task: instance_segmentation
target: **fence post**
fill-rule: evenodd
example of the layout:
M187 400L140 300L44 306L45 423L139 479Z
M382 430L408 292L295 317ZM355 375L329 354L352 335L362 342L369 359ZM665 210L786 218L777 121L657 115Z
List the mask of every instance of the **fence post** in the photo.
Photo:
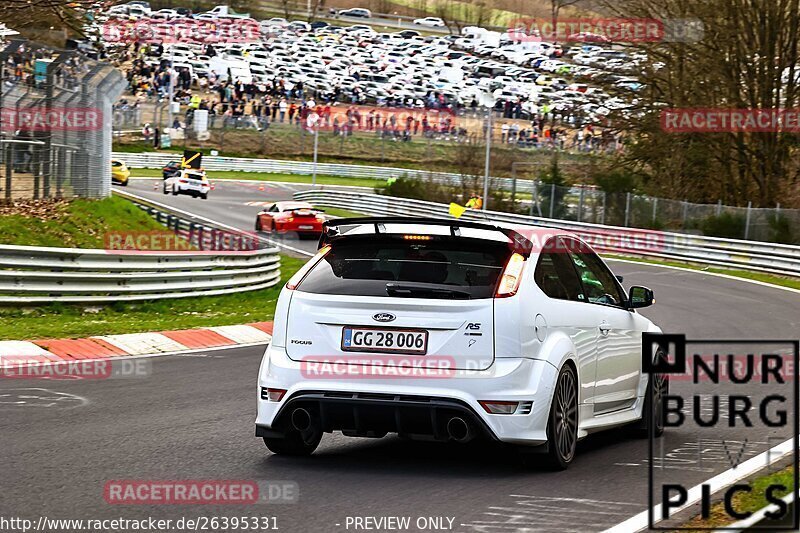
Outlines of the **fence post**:
M538 205L538 183L535 178L533 181L533 186L531 202L530 207L530 213L529 211L530 216L534 216L534 204Z
M626 194L626 204L624 222L624 226L628 228L629 222L629 218L631 199L631 193L629 192L627 193Z
M718 218L721 214L722 210L722 201L723 200L719 199L717 204L716 215Z
M659 198L655 197L653 202L652 221L653 225L655 225L657 217L657 211L658 199Z
M189 223L188 235L187 239L190 245L193 244L193 240L195 229L195 223L191 221Z
M686 227L686 223L688 216L688 201L684 199L683 203L682 224L682 228L685 229Z
M549 217L550 218L552 219L554 215L554 199L556 186L554 182L551 186L550 210Z
M512 208L512 212L516 211L515 210L516 188L517 183L516 172L516 168L512 162L512 190L511 194Z
M16 163L14 150L15 144L12 142L6 145L5 150L5 168L6 172L5 181L6 182L5 189L5 198L10 201L12 197L13 177L13 168Z
M577 220L579 223L582 219L582 214L584 203L585 189L581 186L579 197L579 202L577 216Z
M204 225L202 224L198 224L197 227L197 245L200 251L204 250L203 238L204 236Z
M749 231L751 220L752 202L748 200L748 203L746 215L746 221L744 237L745 240L748 240L749 236Z
M604 190L602 193L602 208L601 219L600 224L605 225L606 209L607 194Z

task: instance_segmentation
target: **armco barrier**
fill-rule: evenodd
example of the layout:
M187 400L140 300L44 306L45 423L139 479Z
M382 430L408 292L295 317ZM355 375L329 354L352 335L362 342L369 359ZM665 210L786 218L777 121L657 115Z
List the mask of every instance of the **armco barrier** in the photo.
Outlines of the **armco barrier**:
M800 247L751 241L735 240L592 224L519 215L500 212L467 210L462 216L465 220L486 221L523 226L551 227L571 231L585 238L596 249L600 252L685 261L720 267L793 276L800 276ZM434 216L449 218L448 205L425 201L373 194L327 190L295 192L294 199L312 202L316 205L340 208L369 215Z
M177 252L139 253L135 254L95 249L54 248L0 245L0 303L103 302L149 300L225 294L261 289L277 284L280 278L280 260L277 248L231 253Z
M232 237L231 231L168 212L141 199L131 197L120 191L115 191L131 200L168 228L179 233L201 250L176 252L154 251L141 252L92 249L55 248L0 245L0 303L9 304L64 302L97 303L166 299L227 294L262 289L276 285L281 278L279 248L266 245L264 240L245 235L248 243L253 242L258 249L239 251L224 251L224 246Z
M454 173L431 172L419 170L391 167L322 163L317 163L317 174L356 178L385 180L393 177L397 178L405 176L410 178L429 179L440 182L460 185L464 176ZM313 175L313 163L309 162L210 156L203 156L203 167L209 171L235 171L306 175ZM180 154L174 153L144 152L146 153L113 153L111 158L123 160L129 168L161 168L171 161L180 160ZM513 179L508 178L492 178L493 186L511 191ZM533 192L533 183L525 180L517 180L517 192Z

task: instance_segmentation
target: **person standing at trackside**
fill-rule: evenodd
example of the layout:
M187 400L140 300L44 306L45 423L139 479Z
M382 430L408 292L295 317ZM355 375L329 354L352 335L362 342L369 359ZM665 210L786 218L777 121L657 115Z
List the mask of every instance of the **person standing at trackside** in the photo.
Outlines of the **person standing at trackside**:
M482 209L483 201L480 196L473 192L470 197L470 198L465 205L468 208L478 210Z
M282 98L279 103L279 110L280 122L283 123L284 121L288 106L285 99ZM291 116L290 114L289 119L291 122Z

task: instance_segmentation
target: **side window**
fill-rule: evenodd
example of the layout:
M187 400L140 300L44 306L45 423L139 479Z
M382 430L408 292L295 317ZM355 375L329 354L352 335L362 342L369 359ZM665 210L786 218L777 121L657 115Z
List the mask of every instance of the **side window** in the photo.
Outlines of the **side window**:
M570 251L569 254L576 269L588 301L594 303L621 306L624 298L612 273L608 270L596 254L590 252ZM575 242L569 250L579 250L580 244Z
M563 251L545 251L553 248L548 241L539 257L534 275L535 282L547 296L557 299L577 301L584 301L585 297L578 277L568 254Z
M279 210L277 204L273 204L268 210L268 212L272 213L276 213L280 211Z

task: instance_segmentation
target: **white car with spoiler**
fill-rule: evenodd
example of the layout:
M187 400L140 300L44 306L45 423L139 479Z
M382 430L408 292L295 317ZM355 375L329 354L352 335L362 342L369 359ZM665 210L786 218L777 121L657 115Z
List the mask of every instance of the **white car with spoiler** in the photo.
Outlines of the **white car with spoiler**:
M316 449L324 432L340 431L347 436L380 438L391 432L412 439L465 442L479 437L524 451L543 452L543 459L556 468L566 468L574 458L577 441L594 431L629 424L659 436L663 431L663 395L669 385L663 375L650 380L642 368L642 333L661 330L635 310L653 304L652 290L636 286L625 292L618 278L587 245L571 234L550 229L544 240L524 236L524 232L484 223L422 218L365 218L325 221L317 254L289 280L278 299L272 340L265 353L259 370L256 433L275 454L308 455Z

